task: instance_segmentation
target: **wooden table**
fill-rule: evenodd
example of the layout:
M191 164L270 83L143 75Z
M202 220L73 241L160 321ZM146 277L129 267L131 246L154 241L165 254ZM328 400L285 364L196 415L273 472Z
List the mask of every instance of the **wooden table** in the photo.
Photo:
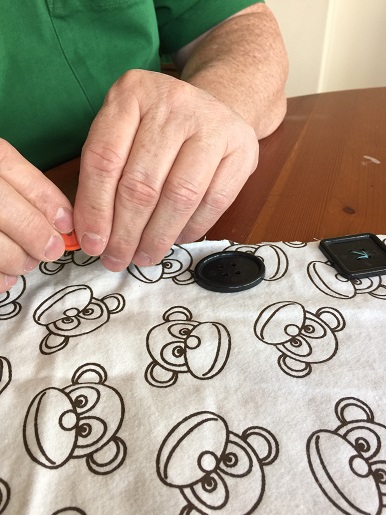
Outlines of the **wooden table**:
M256 243L264 241L311 241L316 239L360 232L386 233L386 87L311 95L289 99L287 115L283 123L274 134L260 142L260 160L257 170L250 178L234 203L207 234L207 239L228 239L242 243ZM46 173L73 201L75 193L80 160L74 160Z

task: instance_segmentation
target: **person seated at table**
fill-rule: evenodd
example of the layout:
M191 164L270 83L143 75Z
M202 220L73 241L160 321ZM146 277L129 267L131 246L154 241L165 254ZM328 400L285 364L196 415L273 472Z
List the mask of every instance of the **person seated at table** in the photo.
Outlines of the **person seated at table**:
M54 261L65 251L61 235L75 228L82 248L87 254L100 257L105 268L119 272L133 262L140 267L158 263L173 244L194 241L203 236L233 201L258 162L258 140L272 133L282 121L287 109L284 88L287 75L287 56L276 20L265 3L251 0L118 0L111 2L104 0L4 0L0 20L0 238L0 293L16 284L18 276L34 269L40 261ZM80 176L74 210L68 200L42 172L81 154ZM181 80L159 72L161 55L170 55L181 72Z

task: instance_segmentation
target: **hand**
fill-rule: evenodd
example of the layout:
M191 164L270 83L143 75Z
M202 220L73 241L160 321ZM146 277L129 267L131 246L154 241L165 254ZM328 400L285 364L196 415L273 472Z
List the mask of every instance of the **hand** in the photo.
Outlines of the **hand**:
M110 89L104 104L93 123L82 152L79 185L74 209L75 227L82 249L89 255L99 255L106 268L113 271L123 270L132 261L140 267L158 263L174 243L181 243L198 240L208 230L233 201L248 177L256 169L258 157L258 143L254 130L236 113L207 93L189 84L165 75L148 71L132 70L123 75Z
M72 207L67 199L54 184L29 162L25 159L5 140L0 139L0 289L0 293L4 293L16 283L19 276L34 269L40 261L53 261L59 258L64 252L64 242L59 232L66 233L73 229Z

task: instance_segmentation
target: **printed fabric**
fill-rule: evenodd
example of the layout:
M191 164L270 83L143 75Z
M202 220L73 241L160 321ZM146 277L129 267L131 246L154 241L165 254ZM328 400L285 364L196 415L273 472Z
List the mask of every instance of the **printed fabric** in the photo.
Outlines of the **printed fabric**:
M386 278L381 276L350 282L337 273L321 252L317 243L284 242L249 245L225 241L206 241L172 248L162 262L150 268L131 267L116 275L105 270L98 259L88 257L81 251L67 252L56 263L43 263L35 271L20 278L16 286L0 296L0 513L40 515L213 514L383 514L386 485L386 403L385 394L386 330ZM197 286L193 272L197 261L211 253L235 250L254 254L264 261L267 275L255 288L236 293L215 293Z

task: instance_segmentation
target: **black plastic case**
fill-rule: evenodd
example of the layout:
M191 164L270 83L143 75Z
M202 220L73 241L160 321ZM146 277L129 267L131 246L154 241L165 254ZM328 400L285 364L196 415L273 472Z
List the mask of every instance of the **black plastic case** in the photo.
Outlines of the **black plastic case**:
M386 245L375 235L371 233L363 233L357 234L325 239L321 240L319 245L321 250L333 265L342 275L351 280L386 274Z

